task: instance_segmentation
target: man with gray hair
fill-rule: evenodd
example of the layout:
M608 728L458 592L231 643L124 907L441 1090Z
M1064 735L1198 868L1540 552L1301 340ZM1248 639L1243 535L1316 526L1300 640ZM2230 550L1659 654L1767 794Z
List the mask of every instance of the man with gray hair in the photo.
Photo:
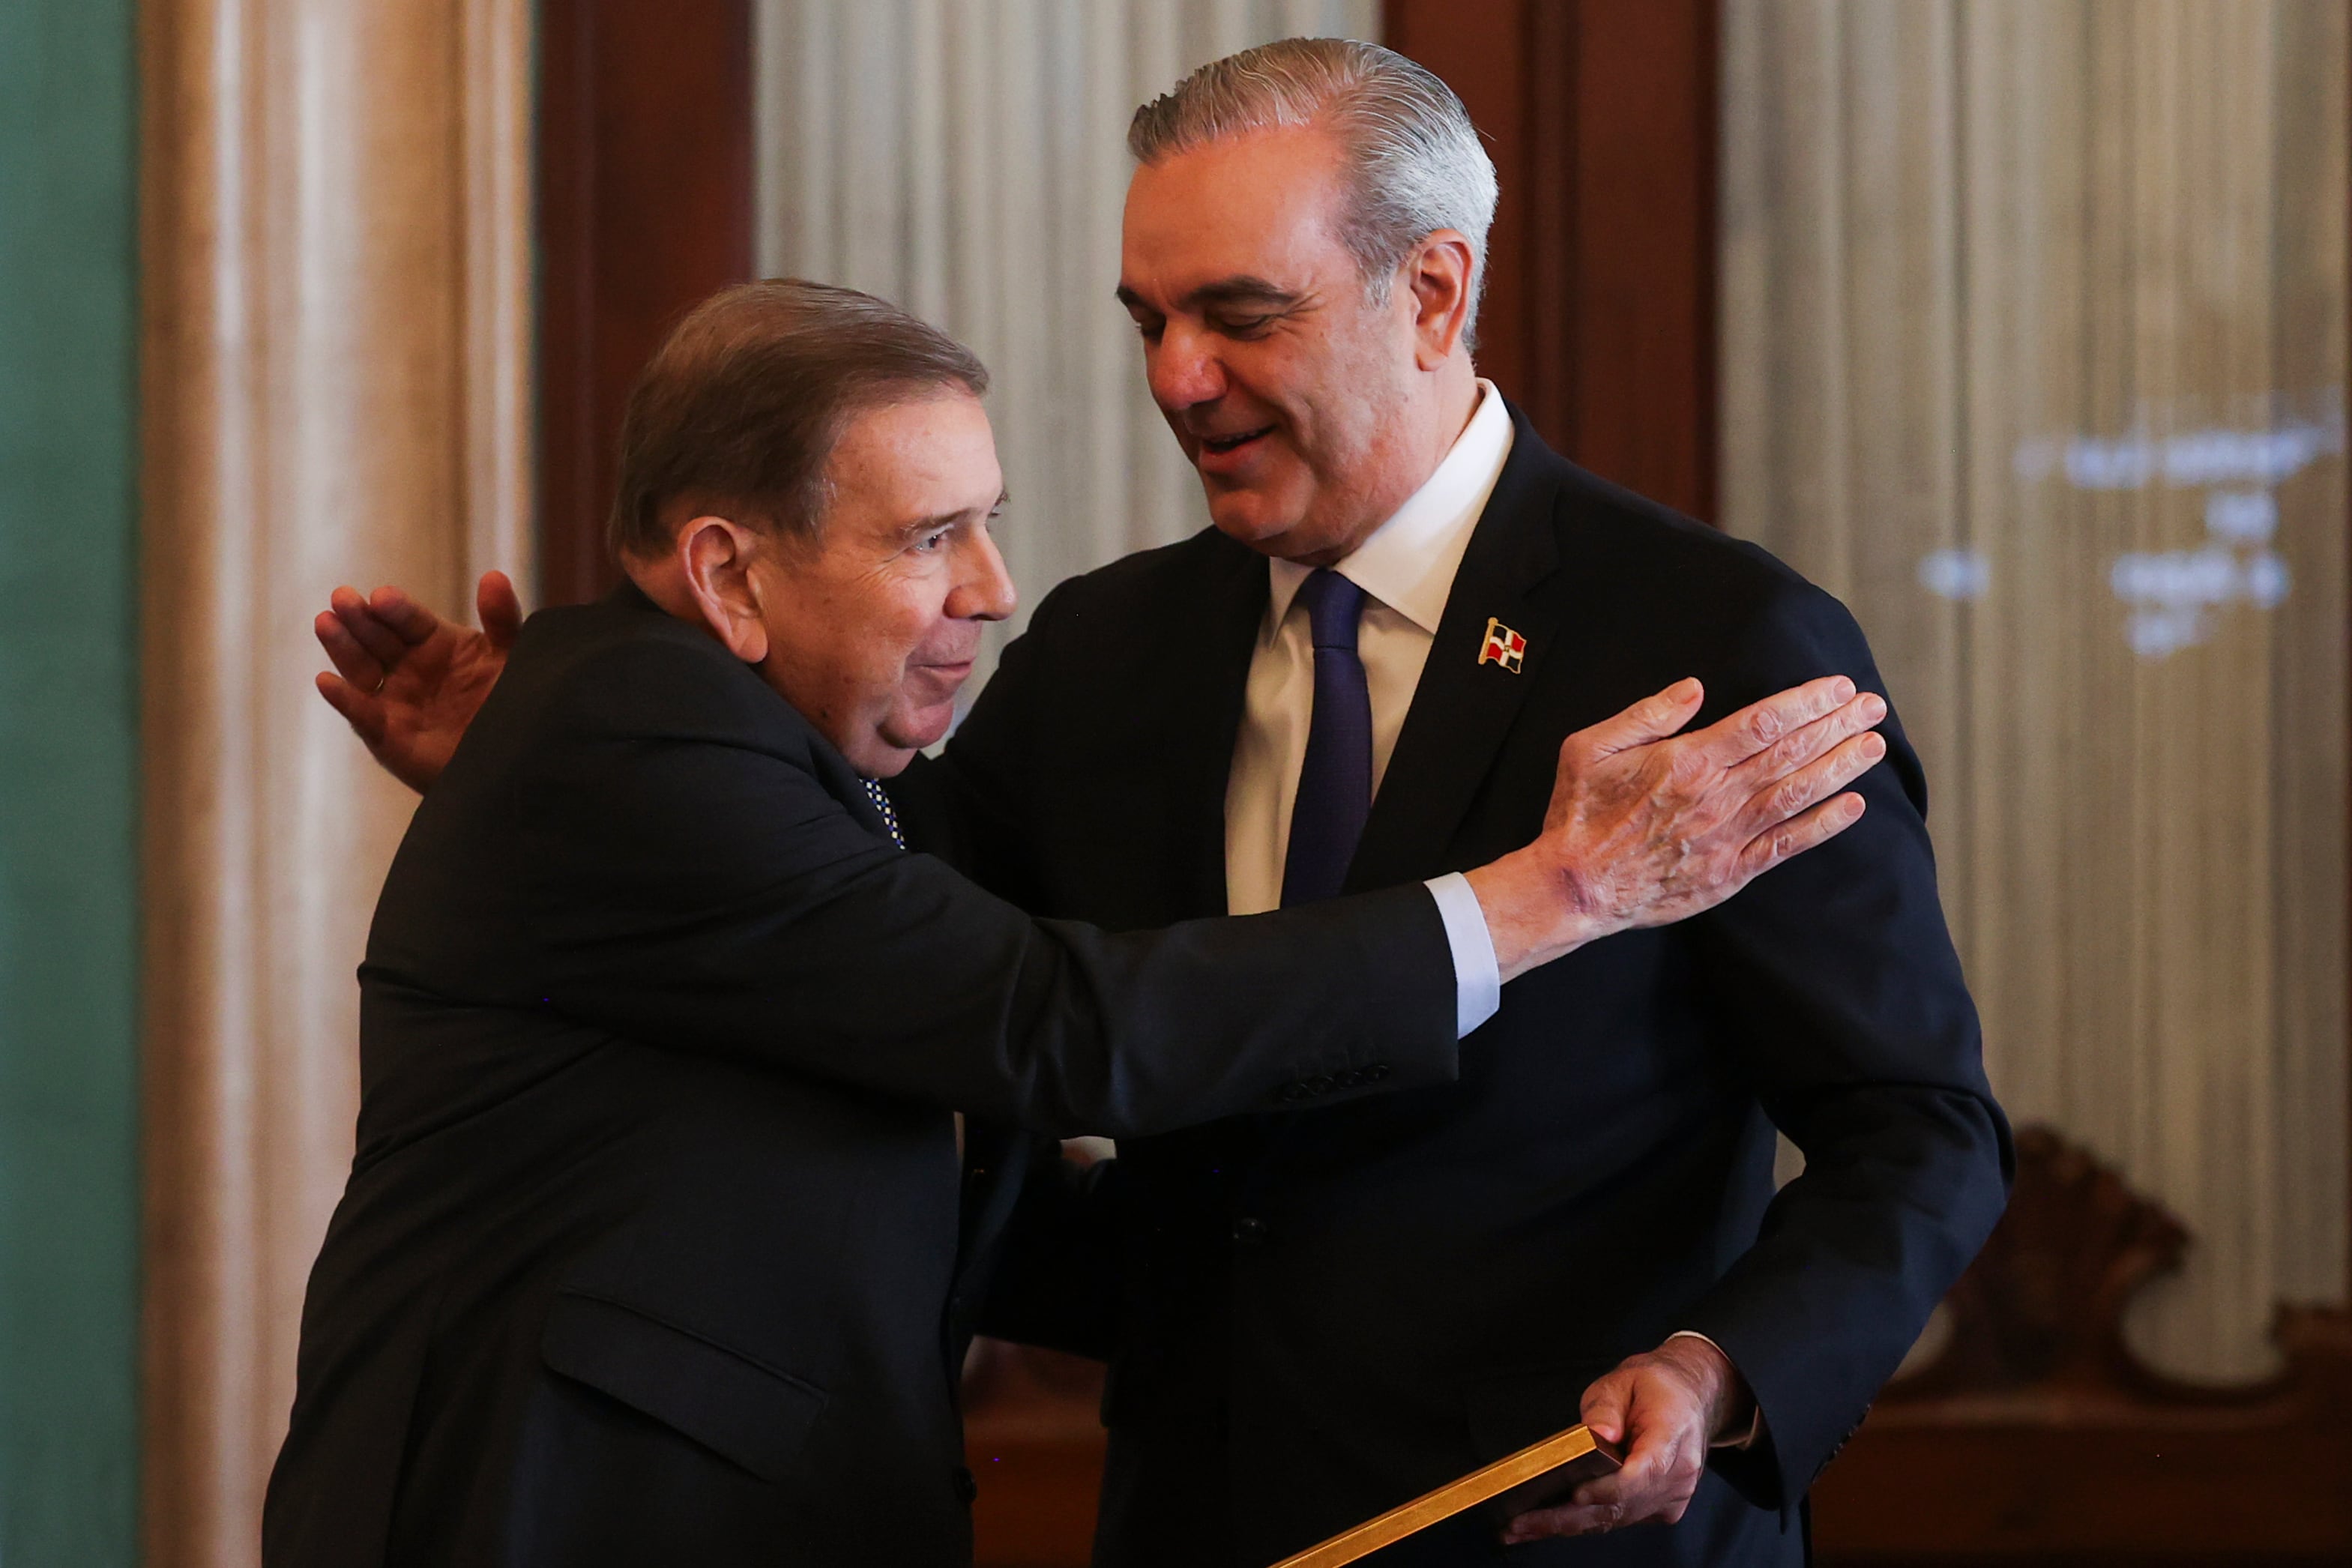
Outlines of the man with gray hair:
M2009 1131L1982 1074L1978 1025L1937 902L1918 761L1888 713L1889 761L1857 784L1869 809L1855 828L1688 923L1612 938L1514 984L1498 1016L1465 1041L1461 1082L1307 1118L1270 1114L1122 1145L1073 1215L1040 1220L1011 1264L993 1327L1108 1355L1109 1451L1097 1563L1268 1563L1581 1419L1629 1446L1624 1470L1504 1527L1506 1541L1673 1525L1529 1551L1528 1560L1776 1564L1804 1555L1801 1499L1990 1230L2005 1202ZM1135 115L1119 297L1139 327L1152 395L1204 483L1214 530L1066 584L1045 601L927 784L954 813L969 863L1036 910L1139 925L1181 914L1257 911L1475 863L1540 818L1558 737L1671 682L1661 733L1805 679L1843 673L1884 698L1864 639L1843 607L1765 553L1600 481L1553 455L1470 358L1496 177L1459 99L1412 61L1364 42L1290 39L1214 61ZM1486 1562L1496 1522L1465 1518L1380 1561ZM1806 1154L1805 1173L1774 1194L1775 1126ZM1108 1278L1113 1300L1090 1321L1067 1310Z
M910 834L1030 912L1125 930L1287 907L1481 865L1543 825L1563 737L1641 701L1621 741L1655 740L1803 681L1851 677L1889 760L1855 784L1867 813L1847 831L1689 921L1611 936L1514 981L1494 1016L1463 1041L1459 1081L1328 1107L1357 1084L1344 1072L1292 1085L1287 1109L1130 1142L1080 1180L1027 1183L984 1327L1108 1358L1109 1459L1096 1555L1102 1565L1267 1563L1580 1419L1627 1446L1623 1471L1517 1521L1455 1520L1381 1562L1483 1563L1496 1543L1672 1525L1528 1549L1526 1561L1785 1564L1803 1556L1802 1497L1999 1216L2011 1162L2008 1129L1983 1078L1977 1023L1937 903L1920 772L1851 616L1769 555L1606 484L1553 455L1470 357L1496 177L1459 100L1427 70L1370 44L1295 38L1214 61L1137 113L1118 295L1139 331L1150 391L1205 487L1213 529L1066 583L1048 595L943 754L893 786ZM446 740L447 721L365 711L343 704L395 772ZM407 631L461 687L499 654L401 603ZM378 671L341 626L401 649L352 595L321 628L342 668ZM1803 1151L1805 1173L1775 1194L1774 1128Z

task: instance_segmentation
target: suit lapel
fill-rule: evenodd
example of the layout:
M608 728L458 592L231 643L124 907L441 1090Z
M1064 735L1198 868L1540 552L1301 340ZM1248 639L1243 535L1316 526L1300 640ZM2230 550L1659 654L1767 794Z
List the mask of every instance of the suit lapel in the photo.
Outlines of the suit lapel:
M1558 462L1514 405L1515 437L1510 455L1469 542L1345 886L1353 892L1433 875L1491 767L1519 708L1562 640L1564 608L1559 595L1536 592L1559 565L1554 520L1557 483L1549 471ZM1478 660L1490 617L1525 637L1527 645L1519 672Z
M812 737L811 754L818 779L858 824L885 843L896 843L889 825L868 791L866 781L835 746L813 724L809 726Z
M1187 917L1223 916L1229 908L1225 872L1225 800L1238 729L1244 710L1248 672L1270 590L1266 559L1218 533L1203 536L1204 566L1197 586L1199 598L1181 611L1201 639L1192 656L1166 658L1160 722L1167 743L1162 752L1182 773L1174 795L1177 810L1175 847Z
M885 842L895 842L889 826L866 790L865 781L830 742L802 716L801 720L812 735L811 755L819 782L843 805L856 821ZM630 580L625 577L607 596L605 603L654 614L667 614Z

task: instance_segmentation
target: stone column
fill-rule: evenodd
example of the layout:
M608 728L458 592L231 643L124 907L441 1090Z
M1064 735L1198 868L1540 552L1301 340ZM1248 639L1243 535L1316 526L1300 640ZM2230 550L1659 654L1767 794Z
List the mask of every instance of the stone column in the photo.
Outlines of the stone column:
M309 624L335 584L396 581L452 607L479 566L528 567L529 8L520 0L409 0L383 5L319 0L152 0L142 8L143 560L145 1018L144 1560L154 1568L252 1563L266 1476L285 1428L304 1279L349 1166L357 1080L355 968L382 875L414 802L373 766L310 685L321 662Z

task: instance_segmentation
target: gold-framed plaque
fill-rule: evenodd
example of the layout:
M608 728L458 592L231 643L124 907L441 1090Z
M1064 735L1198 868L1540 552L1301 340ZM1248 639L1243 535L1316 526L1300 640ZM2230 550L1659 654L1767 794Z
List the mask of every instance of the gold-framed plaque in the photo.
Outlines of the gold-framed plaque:
M1622 1462L1618 1449L1580 1424L1514 1453L1284 1560L1274 1568L1341 1568L1411 1535L1483 1504L1498 1524L1516 1514L1563 1502L1579 1484L1616 1471Z

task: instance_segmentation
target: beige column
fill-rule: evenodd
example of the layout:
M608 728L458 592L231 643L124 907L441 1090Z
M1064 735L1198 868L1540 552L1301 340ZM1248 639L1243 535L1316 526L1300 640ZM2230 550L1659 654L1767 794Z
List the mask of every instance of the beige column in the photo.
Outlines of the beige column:
M478 566L528 567L528 35L523 0L153 0L142 7L144 326L145 1159L145 1561L154 1568L254 1562L263 1485L286 1423L304 1279L347 1172L357 1098L356 967L373 900L413 803L373 767L310 686L320 662L309 622L336 583L397 581L451 605Z

